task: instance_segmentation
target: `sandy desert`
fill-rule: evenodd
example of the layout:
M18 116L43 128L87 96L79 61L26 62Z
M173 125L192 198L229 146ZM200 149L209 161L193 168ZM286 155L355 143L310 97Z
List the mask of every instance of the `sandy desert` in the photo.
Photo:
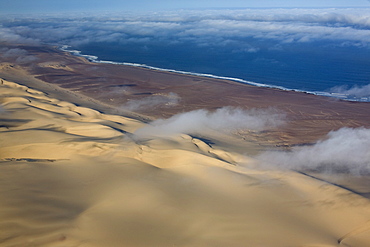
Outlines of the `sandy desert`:
M329 173L321 170L322 166L275 166L270 153L294 153L295 148L315 146L316 142L325 143L329 132L359 128L359 135L369 127L369 103L346 102L318 96L255 87L231 82L151 71L115 65L94 64L61 52L22 47L39 59L29 64L17 64L9 60L1 62L0 108L0 246L119 246L198 247L203 246L304 247L333 247L337 246L368 247L370 242L370 227L369 174L366 167L359 167L358 171L335 169ZM180 102L167 101L153 109L148 107L137 112L125 110L122 106L130 100L141 100L145 95L178 95ZM110 81L107 87L130 89L125 98L100 89L102 82L90 83L97 79ZM294 159L281 159L285 162L294 162ZM89 68L90 77L85 76Z

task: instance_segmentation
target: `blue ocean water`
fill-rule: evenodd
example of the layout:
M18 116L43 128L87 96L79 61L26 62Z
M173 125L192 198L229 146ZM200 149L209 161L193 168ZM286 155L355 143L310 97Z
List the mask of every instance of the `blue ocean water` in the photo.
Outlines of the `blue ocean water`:
M294 43L277 47L267 41L258 42L259 51L235 52L232 47L204 47L191 43L173 44L154 42L144 44L140 43L132 43L128 45L111 42L93 42L75 47L82 54L95 56L100 60L122 63L136 63L159 68L225 77L235 78L269 86L341 97L350 100L370 101L370 95L361 96L340 94L328 94L334 87L351 88L356 87L360 88L370 84L370 49L366 47L338 45L334 43L326 42ZM249 40L249 45L253 42L257 41Z
M76 50L75 55L92 55L87 57L96 62L128 63L133 66L149 66L154 69L164 69L232 79L244 83L317 93L352 100L370 101L370 8L278 8L242 9L194 9L138 13L120 12L89 14L51 15L17 18L11 16L1 19L0 41L41 43L61 46L68 45L70 50Z

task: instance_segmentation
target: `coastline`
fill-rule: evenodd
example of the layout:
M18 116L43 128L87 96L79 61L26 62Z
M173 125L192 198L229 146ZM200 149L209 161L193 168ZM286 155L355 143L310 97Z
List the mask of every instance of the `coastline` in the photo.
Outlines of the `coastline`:
M272 149L280 151L294 146L314 143L332 130L344 127L369 127L370 121L369 103L347 102L309 94L258 87L225 80L157 71L120 65L98 64L46 47L16 46L39 58L31 64L17 64L6 61L1 63L0 101L1 105L0 176L0 246L30 245L54 247L62 246L111 247L176 246L192 247L227 246L259 246L274 247L297 246L333 247L341 244L354 247L366 247L369 242L370 202L368 196L369 175L359 177L343 174L305 174L289 170L259 168L254 154ZM265 130L231 134L216 132L193 135L182 133L163 135L160 131L149 134L140 130L151 127L150 120L170 117L179 113L202 109L213 111L226 106L247 109L275 109L285 113L288 121L286 125ZM137 113L129 112L123 106L128 100L171 99L172 92L179 96L178 102L164 101L154 107L152 101Z
M200 109L212 110L226 106L247 109L273 108L284 112L289 120L289 124L277 130L266 133L260 134L258 138L262 145L283 147L313 143L322 138L331 131L344 127L352 128L363 127L370 127L370 109L367 102L358 102L344 101L333 98L292 91L269 88L259 87L233 81L182 74L124 65L97 63L90 62L84 58L72 55L70 53L61 51L56 48L20 46L21 49L29 50L30 54L37 56L38 60L31 64L17 64L30 75L40 80L88 97L112 108L116 113L120 111L127 112L127 105L132 104L146 102L144 106L133 111L150 119L167 118L179 113ZM241 139L250 137L241 134Z
M215 79L226 80L240 83L259 87L289 91L304 93L321 96L330 97L347 101L362 102L370 102L370 98L367 97L363 98L351 98L346 94L325 92L319 91L307 91L299 89L288 88L281 86L265 84L246 80L244 79L208 74L192 72L170 69L156 67L144 64L133 63L127 62L115 62L113 61L99 60L98 56L82 54L80 50L70 50L69 48L70 46L65 45L57 48L62 51L67 52L75 56L81 57L86 59L91 62L95 63L110 64L130 66L158 71L189 75Z

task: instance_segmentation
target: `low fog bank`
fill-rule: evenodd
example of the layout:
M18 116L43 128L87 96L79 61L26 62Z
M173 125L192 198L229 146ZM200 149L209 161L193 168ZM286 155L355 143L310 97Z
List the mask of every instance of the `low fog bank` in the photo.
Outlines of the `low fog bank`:
M15 63L19 64L23 64L30 63L34 61L38 60L38 58L34 56L29 54L26 50L17 48L10 48L12 49L6 48L1 48L0 50L1 58L6 59L10 59L15 61Z
M203 134L212 131L227 133L235 131L249 129L247 130L260 131L279 126L285 123L285 115L282 113L274 109L255 109L247 110L231 107L223 107L215 111L199 110L178 114L168 119L159 119L154 121L146 127L139 129L135 132L135 135L140 138L150 136L166 136L183 133L186 134Z
M348 86L343 86L335 87L330 90L331 93L337 93L345 95L347 95L350 97L360 98L364 97L366 98L370 98L370 84L362 86L354 86L350 88L346 87Z
M268 151L263 153L256 158L261 161L263 167L295 170L302 171L311 171L329 173L350 173L354 175L366 175L370 174L370 129L362 128L358 128L354 129L350 128L343 128L336 131L330 132L326 139L322 140L311 146L297 147L294 148L289 152Z
M128 101L125 105L121 106L126 110L133 111L139 111L141 110L150 108L151 109L160 106L174 106L178 104L180 100L180 97L175 93L169 92L171 93L165 94L152 95L139 100L132 100Z
M204 46L218 46L231 45L238 50L244 48L249 38L266 39L283 44L313 42L320 40L334 40L357 46L368 46L369 39L370 15L368 9L364 8L322 9L278 8L274 9L210 9L162 12L130 13L102 13L98 15L86 17L86 13L77 13L73 15L36 15L31 18L25 17L14 20L13 16L4 15L1 19L0 28L0 41L15 43L39 44L44 43L76 46L93 42L120 42L123 46L138 42L143 43L154 40L167 43L192 41ZM250 46L247 51L259 51L259 47Z

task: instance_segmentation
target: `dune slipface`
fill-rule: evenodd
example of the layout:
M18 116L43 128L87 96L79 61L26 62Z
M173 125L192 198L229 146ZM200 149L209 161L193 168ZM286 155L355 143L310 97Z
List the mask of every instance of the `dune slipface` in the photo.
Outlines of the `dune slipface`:
M315 247L346 246L367 247L370 242L370 205L367 199L337 186L291 171L276 171L259 169L257 161L245 154L259 153L259 145L251 143L244 143L245 152L240 153L241 148L236 148L238 141L231 136L219 133L211 133L200 136L177 133L166 135L137 135L147 124L132 118L104 113L54 98L43 92L2 79L0 87L1 119L0 137L0 246L143 246L252 246L277 247L296 246Z

